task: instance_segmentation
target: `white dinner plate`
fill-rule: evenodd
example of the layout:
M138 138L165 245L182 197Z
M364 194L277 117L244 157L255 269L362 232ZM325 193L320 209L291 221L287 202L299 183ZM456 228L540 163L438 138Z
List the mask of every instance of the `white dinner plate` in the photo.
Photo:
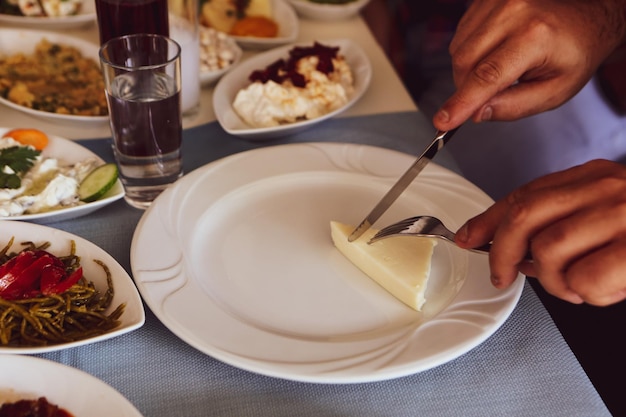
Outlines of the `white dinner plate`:
M222 77L215 89L213 97L213 106L218 122L227 133L251 140L264 140L295 133L308 128L320 122L337 115L351 107L366 91L370 83L372 75L371 64L367 56L360 46L351 40L347 39L339 39L337 40L318 40L322 44L332 47L340 47L339 53L344 56L353 73L354 81L354 90L345 105L317 118L273 127L253 128L243 121L236 112L232 105L238 92L250 84L249 76L253 71L263 69L281 58L288 58L290 50L297 46L312 46L314 42L307 42L279 47L244 60L238 66Z
M0 220L20 220L29 221L37 223L47 223L61 221L83 216L123 198L125 193L121 181L118 179L115 185L104 196L97 200L89 203L85 203L80 205L42 213L24 214L18 216L4 217L0 216ZM46 148L42 151L42 155L58 159L68 164L73 164L91 157L96 157L101 163L105 163L101 158L86 148L72 141L53 135L48 135L49 142ZM6 132L12 129L0 127L0 137Z
M278 36L270 38L246 36L232 36L243 49L266 49L293 42L296 40L299 32L299 21L296 12L288 3L283 0L271 0L272 4L272 9L273 19L278 25Z
M120 318L120 326L110 331L100 335L77 341L46 346L16 347L0 346L0 353L27 354L35 354L61 350L102 341L125 334L142 326L145 320L145 314L140 296L131 278L122 266L110 255L92 242L73 234L47 226L15 221L2 221L0 225L1 236L0 245L2 249L14 236L14 241L11 251L19 251L22 247L21 242L33 241L37 244L49 242L50 246L46 250L51 253L58 256L69 254L72 240L75 242L76 254L80 257L84 276L95 285L102 294L107 290L106 274L101 266L93 260L98 260L104 263L110 270L113 282L114 294L111 304L105 313L109 314L122 303L126 304L125 309Z
M131 265L136 284L149 307L172 332L195 348L228 364L260 374L299 381L329 383L355 383L388 379L415 373L446 363L480 344L501 326L517 303L523 287L523 278L506 290L498 290L489 284L488 257L442 243L436 246L423 312L417 312L404 305L362 273L335 248L330 237L330 220L356 225L414 160L414 156L372 146L331 143L310 143L267 147L233 155L193 171L159 196L139 221L131 245ZM468 181L432 162L377 223L378 227L418 214L436 214L453 229L491 204L492 200Z
M0 23L4 23L23 27L27 27L37 29L47 29L52 30L78 28L93 23L96 19L95 0L84 0L81 10L76 15L56 17L37 17L19 16L4 14L0 14Z
M98 52L99 46L93 43L71 36L49 31L45 31L21 29L8 29L2 28L0 31L0 55L10 56L18 53L31 54L35 51L36 45L44 38L51 42L55 42L66 45L76 47L84 57L91 58L98 64L99 60ZM108 123L109 116L90 116L70 115L60 114L32 109L27 107L16 104L0 96L0 103L33 116L44 119L50 122L65 124L70 124L87 127Z
M139 417L143 415L122 394L109 385L97 378L83 371L52 361L35 357L8 355L0 355L0 404L7 402L15 402L23 399L30 400L44 397L50 402L69 412L74 416L105 417Z
M354 0L343 4L323 3L318 3L308 0L288 0L298 14L304 17L316 20L333 21L348 19L356 15L368 4L370 0Z

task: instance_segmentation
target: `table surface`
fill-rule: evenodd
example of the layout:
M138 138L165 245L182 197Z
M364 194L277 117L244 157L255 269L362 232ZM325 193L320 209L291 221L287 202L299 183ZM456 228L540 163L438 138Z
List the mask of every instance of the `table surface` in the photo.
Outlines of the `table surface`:
M262 376L232 367L199 352L176 337L148 309L145 326L133 332L104 342L38 356L81 369L105 381L123 394L146 416L292 416L297 414L304 416L410 416L418 414L426 416L543 415L584 416L610 416L603 402L533 290L527 284L518 305L504 325L482 344L464 355L441 366L413 375L386 381L354 384L310 384ZM416 154L430 141L432 134L430 125L418 111L333 119L301 133L268 142L249 142L226 135L216 122L184 131L184 165L187 172L224 156L265 146L301 142L328 141L368 144ZM87 216L50 225L89 239L111 254L130 272L129 249L133 231L143 212L119 201ZM79 141L107 160L112 160L109 139ZM456 166L445 150L434 161L455 171Z
M610 414L533 290L527 284L518 306L504 325L484 343L456 360L428 371L394 380L363 384L305 384L256 375L224 364L193 349L176 337L148 310L146 323L141 329L109 341L40 356L82 369L110 384L128 398L145 416L228 416L355 415L383 416L434 415L531 415L602 416ZM299 40L307 40L349 37L360 43L374 65L372 84L362 99L340 116L298 134L267 142L249 142L227 135L216 122L211 103L213 87L203 89L200 113L184 120L185 172L230 154L265 146L296 142L327 141L362 143L418 154L432 138L433 128L417 108L361 18L342 22L326 23L302 20ZM87 216L49 225L87 238L109 252L130 272L129 250L132 232L143 213L120 201ZM36 127L56 135L78 140L107 160L112 160L108 125L92 127L53 124L8 108L1 108L0 127ZM66 32L96 42L97 34L93 25L84 29ZM455 163L444 150L435 161L456 171Z

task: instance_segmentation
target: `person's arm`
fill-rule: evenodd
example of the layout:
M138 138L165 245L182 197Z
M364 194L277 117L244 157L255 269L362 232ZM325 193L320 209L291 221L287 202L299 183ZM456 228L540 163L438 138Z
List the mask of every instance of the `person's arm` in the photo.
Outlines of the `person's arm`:
M475 121L494 120L513 120L557 107L575 95L590 79L600 64L625 38L626 0L474 0L460 22L450 47L456 91L434 116L433 121L437 129L449 131L471 118Z
M513 192L506 198L499 201L482 214L468 221L457 233L457 243L462 247L469 248L476 247L493 240L493 245L489 256L492 284L498 288L506 288L515 280L518 272L537 278L548 292L564 300L574 303L587 303L600 306L608 305L626 299L626 166L613 162L597 160L574 168L540 178ZM534 262L521 261L530 248Z

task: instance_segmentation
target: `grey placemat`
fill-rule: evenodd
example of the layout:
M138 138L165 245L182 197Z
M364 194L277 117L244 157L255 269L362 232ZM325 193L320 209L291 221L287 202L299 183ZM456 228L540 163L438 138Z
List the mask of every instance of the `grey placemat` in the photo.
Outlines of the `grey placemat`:
M108 341L39 356L61 362L84 370L108 383L121 392L147 416L495 416L606 416L610 414L544 308L530 287L526 285L519 304L505 324L484 343L456 360L422 373L393 380L359 384L308 384L260 376L222 363L190 347L175 336L148 310L146 325L131 333ZM229 136L215 123L185 131L184 160L186 172L226 155L259 147L306 141L329 141L361 143L380 146L418 155L430 141L434 131L419 113L395 113L383 115L330 120L311 130L269 142L249 142ZM50 225L87 238L107 251L130 272L129 249L134 229L142 213L120 201L87 216ZM112 159L109 139L81 142L108 160ZM444 149L435 162L454 170L458 169Z

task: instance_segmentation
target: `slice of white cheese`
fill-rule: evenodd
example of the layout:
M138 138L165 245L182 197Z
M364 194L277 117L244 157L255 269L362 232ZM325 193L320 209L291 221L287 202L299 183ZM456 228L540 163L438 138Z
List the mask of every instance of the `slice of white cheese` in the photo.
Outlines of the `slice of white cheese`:
M425 293L431 268L431 260L436 243L434 239L425 238L405 237L388 238L369 244L367 243L377 231L371 228L358 239L352 242L348 242L348 237L354 229L353 226L331 221L331 237L337 249L358 268L394 296L412 308L419 311L425 302Z

